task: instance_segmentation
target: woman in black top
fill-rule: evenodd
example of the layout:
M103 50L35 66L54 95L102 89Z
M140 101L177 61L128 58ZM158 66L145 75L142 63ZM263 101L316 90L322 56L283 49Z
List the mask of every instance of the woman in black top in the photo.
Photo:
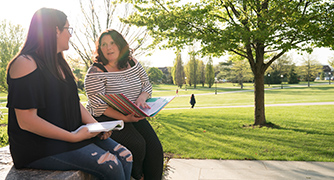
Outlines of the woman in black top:
M132 166L132 154L126 148L109 138L111 132L96 136L100 133L90 133L86 127L75 133L72 132L82 125L89 123L95 123L96 121L81 104L77 92L77 87L72 73L68 65L63 56L63 51L69 48L68 42L73 30L69 25L66 15L62 12L54 9L42 8L35 13L31 22L27 38L23 47L16 57L10 62L7 68L8 98L8 102L7 107L9 108L8 129L10 149L14 164L16 168L33 168L53 170L81 170L92 174L101 179L130 179L130 175Z

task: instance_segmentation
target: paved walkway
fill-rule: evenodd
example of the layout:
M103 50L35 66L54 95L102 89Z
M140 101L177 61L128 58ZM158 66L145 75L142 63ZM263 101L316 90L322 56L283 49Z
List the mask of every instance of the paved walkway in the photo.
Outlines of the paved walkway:
M334 162L316 162L294 161L260 161L238 160L207 160L185 159L171 159L168 164L168 170L166 174L165 180L334 180Z

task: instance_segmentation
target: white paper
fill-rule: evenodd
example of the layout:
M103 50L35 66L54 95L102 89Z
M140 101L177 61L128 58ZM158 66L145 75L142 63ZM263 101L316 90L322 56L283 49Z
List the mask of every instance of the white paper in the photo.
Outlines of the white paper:
M123 129L124 125L124 124L123 120L118 120L116 121L110 121L106 122L92 123L80 126L79 128L72 132L72 133L76 133L81 129L84 127L87 127L90 133L91 132L107 132L111 130L119 130Z

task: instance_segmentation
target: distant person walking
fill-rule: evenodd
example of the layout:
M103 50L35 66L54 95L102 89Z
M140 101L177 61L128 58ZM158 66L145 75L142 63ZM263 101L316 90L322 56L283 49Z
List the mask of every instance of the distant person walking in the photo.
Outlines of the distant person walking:
M178 95L178 88L176 91L176 95Z
M190 103L192 105L191 108L193 108L196 103L195 97L193 93L191 96Z

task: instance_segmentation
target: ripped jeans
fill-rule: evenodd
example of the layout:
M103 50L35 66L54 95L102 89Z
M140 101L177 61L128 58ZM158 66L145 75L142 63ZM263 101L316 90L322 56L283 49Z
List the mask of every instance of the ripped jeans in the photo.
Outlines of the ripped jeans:
M129 180L131 176L132 162L132 155L130 151L110 138L104 140L100 140L94 144L90 144L86 146L79 149L55 155L46 157L33 162L26 167L29 168L51 170L80 170L86 172L95 176L100 179L109 180Z

